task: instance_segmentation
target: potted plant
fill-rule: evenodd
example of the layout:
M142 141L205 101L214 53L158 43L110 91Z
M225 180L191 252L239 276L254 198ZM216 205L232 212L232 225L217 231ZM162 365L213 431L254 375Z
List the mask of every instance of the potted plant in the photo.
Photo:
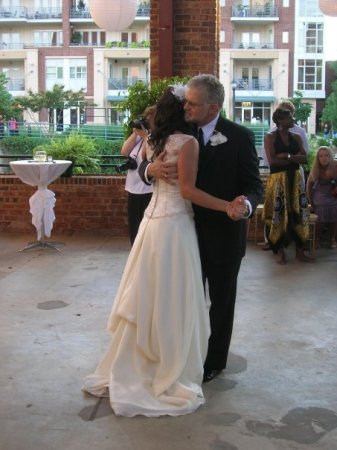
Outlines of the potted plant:
M58 138L52 139L50 143L42 146L39 146L34 149L34 153L39 150L45 150L48 156L52 156L56 160L67 160L72 162L68 174L66 170L65 174L69 176L73 174L95 174L100 172L100 156L96 148L94 140L86 136L79 133L74 132L65 138Z

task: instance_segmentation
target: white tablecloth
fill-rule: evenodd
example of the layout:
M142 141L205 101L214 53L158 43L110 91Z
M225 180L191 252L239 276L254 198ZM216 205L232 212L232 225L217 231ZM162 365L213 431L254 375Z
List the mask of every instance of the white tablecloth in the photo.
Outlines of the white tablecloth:
M29 198L30 210L32 217L32 224L36 227L38 241L45 236L50 237L55 217L54 211L55 199L55 195L51 190L47 189L48 185L56 179L71 165L71 161L59 160L52 162L38 162L27 160L10 162L10 165L13 171L23 182L32 186L37 186L38 190Z

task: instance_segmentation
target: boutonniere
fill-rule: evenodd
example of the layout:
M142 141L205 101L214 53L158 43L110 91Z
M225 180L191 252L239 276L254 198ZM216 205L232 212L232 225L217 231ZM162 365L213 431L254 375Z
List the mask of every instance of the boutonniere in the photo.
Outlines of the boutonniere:
M212 136L210 137L211 145L212 146L216 146L227 142L228 140L226 136L225 136L220 132L216 130L214 130Z

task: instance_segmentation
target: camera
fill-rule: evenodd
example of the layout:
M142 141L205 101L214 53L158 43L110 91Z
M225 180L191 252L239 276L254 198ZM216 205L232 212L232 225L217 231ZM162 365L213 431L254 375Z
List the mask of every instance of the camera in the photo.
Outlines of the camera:
M131 128L142 129L142 125L147 131L150 128L148 120L144 117L140 117L140 118L130 122L129 126L130 126Z
M132 157L128 156L126 162L116 166L116 169L118 173L123 172L129 170L133 170L137 169L137 160Z

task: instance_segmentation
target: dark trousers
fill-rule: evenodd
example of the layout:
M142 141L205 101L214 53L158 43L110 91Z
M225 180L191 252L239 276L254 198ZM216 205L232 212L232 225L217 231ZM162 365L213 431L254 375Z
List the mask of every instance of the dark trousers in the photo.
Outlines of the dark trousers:
M204 365L206 369L222 369L226 368L233 327L237 287L237 280L242 258L241 255L229 257L226 253L227 246L223 242L223 235L226 231L221 227L197 223L197 230L201 262L204 282L208 282L209 295L211 304L209 312L211 333L208 344L208 352Z
M226 367L231 339L233 327L236 297L237 287L237 279L241 263L241 258L232 261L228 261L220 265L209 265L204 269L206 278L208 282L210 300L211 304L209 313L210 317L210 321L211 333L208 344L208 353L204 364L205 368L214 369L223 369Z
M152 196L152 193L140 194L136 194L128 193L128 201L127 205L128 219L129 237L132 245L135 239L138 232L139 226L144 216L144 212L148 205Z

